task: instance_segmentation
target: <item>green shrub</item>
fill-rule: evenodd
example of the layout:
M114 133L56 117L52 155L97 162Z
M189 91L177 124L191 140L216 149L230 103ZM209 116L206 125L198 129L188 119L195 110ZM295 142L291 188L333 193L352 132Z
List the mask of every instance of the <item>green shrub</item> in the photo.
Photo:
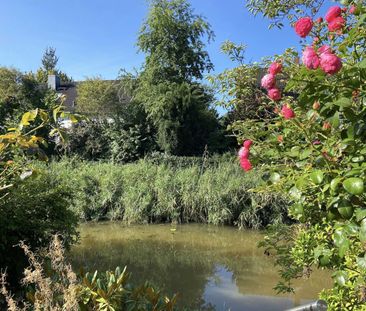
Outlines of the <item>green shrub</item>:
M280 195L272 193L255 193L247 191L262 182L259 173L244 174L235 162L234 157L225 156L215 160L214 164L208 164L212 159L208 159L200 164L187 164L184 159L181 166L174 164L154 164L149 160L141 160L132 164L120 165L108 163L84 162L68 159L51 163L48 168L52 174L61 179L67 188L72 189L72 197L71 208L84 220L121 220L131 223L182 222L198 222L214 224L227 224L242 227L261 228L272 223L283 223L288 219L285 213L286 205L286 200ZM197 158L191 158L198 163Z
M38 177L29 178L22 182L17 183L10 191L7 196L0 201L0 267L3 268L7 267L10 275L18 277L25 265L25 258L18 247L13 247L23 240L33 249L44 246L48 244L53 234L61 234L67 247L78 238L76 229L78 220L74 212L69 209L70 203L70 190L62 183L60 178L44 171L40 173Z

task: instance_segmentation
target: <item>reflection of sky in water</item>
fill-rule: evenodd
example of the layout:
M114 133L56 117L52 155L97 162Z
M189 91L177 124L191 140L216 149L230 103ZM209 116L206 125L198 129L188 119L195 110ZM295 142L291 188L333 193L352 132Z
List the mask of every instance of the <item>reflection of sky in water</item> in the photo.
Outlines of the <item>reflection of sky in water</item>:
M299 280L294 283L297 295L286 295L276 296L273 288L278 280L278 275L271 258L263 255L263 250L257 248L257 243L262 237L261 233L252 231L241 231L228 227L217 227L201 225L185 225L177 226L174 232L169 225L132 226L127 227L117 223L84 224L81 228L81 240L79 245L73 247L71 254L72 263L77 272L81 266L88 271L100 270L98 271L114 270L116 266L128 266L127 270L132 273L131 283L140 284L148 280L168 295L179 294L178 305L190 309L225 311L269 311L284 310L305 303L310 299L314 300L321 289L328 286L329 275L318 271L308 280Z
M226 268L219 265L216 269L214 276L209 278L204 291L204 299L207 304L215 307L215 311L240 311L244 310L257 311L282 311L285 309L293 307L295 304L293 300L289 298L279 297L274 297L245 294L239 292L239 288L237 287L233 273ZM308 301L300 301L301 304Z

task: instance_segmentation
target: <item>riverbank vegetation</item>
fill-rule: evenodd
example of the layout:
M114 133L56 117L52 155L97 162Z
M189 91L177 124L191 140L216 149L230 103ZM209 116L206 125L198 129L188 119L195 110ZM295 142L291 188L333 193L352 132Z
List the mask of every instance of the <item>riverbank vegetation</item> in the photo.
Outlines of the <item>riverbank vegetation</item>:
M279 28L285 13L304 43L302 55L292 48L260 64L243 64L245 47L226 42L222 49L240 65L210 80L216 81L227 98L222 97L223 106L230 111L226 116L220 118L213 107L215 91L203 83L203 75L214 68L204 45L214 37L210 25L202 16L196 15L186 0L151 0L149 12L137 39L137 47L146 55L142 71L133 74L123 71L115 81L88 80L79 86L80 101L75 110L84 116L74 115L64 109L62 96L44 85L47 74L59 73L72 80L56 67L58 59L53 48L47 49L38 74L22 73L14 69L0 68L0 268L6 268L16 289L27 259L15 245L20 243L34 266L28 272L36 296L26 298L40 311L44 284L61 281L60 275L69 274L71 281L77 278L67 267L54 277L45 277L48 260L56 269L60 267L52 251L45 254L42 263L33 260L35 249L45 248L58 233L66 249L78 239L77 228L79 221L118 220L128 223L179 223L194 222L259 229L270 225L291 224L291 226L273 226L262 244L268 254L273 254L284 282L279 282L278 291L292 291L291 280L308 275L315 265L333 272L334 288L321 294L328 302L331 310L363 310L366 302L366 259L365 166L366 144L365 139L366 19L365 2L344 0L345 7L333 6L324 18L314 19L323 1L291 1L286 5L255 0L247 2L251 11L269 17ZM66 296L71 295L79 302L69 308L78 309L80 300L88 301L81 293L76 299L74 289L75 283L67 283L60 302L55 292L50 291L50 306L57 309L67 305ZM114 284L118 304L125 298L125 274L120 271L107 274L106 286ZM85 276L83 283L91 304L103 302L102 285ZM162 301L153 288L145 286L142 291L156 303ZM10 309L16 310L3 280L2 293ZM236 140L243 145L237 158L233 151L237 146ZM65 120L78 124L69 129L62 126ZM38 279L31 279L32 272L42 276ZM294 12L305 15L299 19L295 18ZM259 86L258 76L262 72L263 77ZM142 309L154 308L152 303ZM91 305L89 309L105 307ZM114 304L105 308L113 311ZM137 304L130 309L140 309Z
M228 156L208 159L190 158L180 159L182 165L173 162L169 163L167 159L146 159L130 164L122 165L107 163L84 162L74 158L68 158L46 165L36 167L40 175L37 183L46 185L45 181L51 177L58 183L60 189L68 189L70 199L68 205L71 210L83 221L114 220L121 220L127 223L149 223L172 222L183 223L192 222L233 225L243 228L263 228L270 224L284 223L287 219L286 214L286 199L279 194L266 192L258 193L248 191L262 183L259 173L243 175L234 156ZM34 192L41 194L46 190L42 187L33 188L34 184L31 180L25 187ZM154 164L159 161L166 163L160 164ZM36 204L37 198L31 204ZM38 204L43 204L41 199Z

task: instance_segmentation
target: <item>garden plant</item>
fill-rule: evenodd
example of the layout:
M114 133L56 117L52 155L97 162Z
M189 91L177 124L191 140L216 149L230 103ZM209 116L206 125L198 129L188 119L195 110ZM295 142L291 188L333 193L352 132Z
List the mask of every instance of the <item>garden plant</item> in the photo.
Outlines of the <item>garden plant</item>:
M285 194L292 203L289 208L289 213L298 223L285 227L272 227L261 246L276 256L276 263L279 267L282 280L277 286L278 291L293 291L291 280L308 275L317 267L330 270L334 281L334 287L320 294L329 303L329 310L365 310L366 296L366 205L365 186L366 126L365 121L366 105L366 7L363 1L344 1L345 6L331 6L324 17L302 16L293 24L294 30L301 39L302 51L300 56L294 49L289 49L282 55L277 55L260 81L264 92L263 105L272 107L275 116L265 119L236 122L232 126L243 145L239 152L240 163L245 172L264 165L269 169L262 177L268 182L265 188L256 188L258 192L271 190Z

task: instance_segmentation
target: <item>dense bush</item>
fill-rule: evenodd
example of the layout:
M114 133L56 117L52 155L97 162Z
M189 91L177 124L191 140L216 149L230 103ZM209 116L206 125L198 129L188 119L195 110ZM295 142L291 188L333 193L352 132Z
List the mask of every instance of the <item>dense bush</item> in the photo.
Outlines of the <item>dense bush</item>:
M106 129L108 128L108 123L105 121L89 120L80 122L71 128L69 132L69 138L65 147L67 154L77 156L85 160L96 160L105 159L109 157L109 139L106 133Z
M252 193L247 191L260 183L259 173L244 176L233 160L229 162L223 161L212 166L208 165L193 165L182 167L163 164L156 165L147 160L141 160L135 164L119 165L104 163L81 162L70 159L64 159L63 161L50 164L48 168L51 174L61 179L67 188L72 188L72 208L82 220L119 219L131 223L146 223L171 221L186 222L200 222L216 224L234 224L240 227L251 227L258 228L263 227L270 223L276 223L285 221L286 200L280 195L271 193Z
M37 176L31 166L31 160L38 155L44 156L40 149L42 143L45 143L45 139L34 135L36 130L45 130L46 125L60 139L62 131L59 127L58 119L69 115L63 111L60 105L51 110L34 109L24 114L18 127L14 128L3 134L0 131L0 269L8 269L14 279L19 276L16 272L20 273L24 267L25 258L14 245L18 244L20 240L26 241L33 249L48 244L50 237L57 232L63 235L65 244L69 245L74 239L76 235L77 218L68 208L69 189L59 182L56 177L44 172Z
M53 234L58 233L62 235L66 246L73 242L77 236L76 230L78 219L75 215L68 207L70 204L70 190L57 178L51 174L44 172L37 177L28 179L21 183L19 183L10 190L8 194L0 203L0 267L4 268L7 267L12 276L18 276L25 265L25 258L19 248L14 246L18 244L21 240L26 242L32 249L48 244Z

